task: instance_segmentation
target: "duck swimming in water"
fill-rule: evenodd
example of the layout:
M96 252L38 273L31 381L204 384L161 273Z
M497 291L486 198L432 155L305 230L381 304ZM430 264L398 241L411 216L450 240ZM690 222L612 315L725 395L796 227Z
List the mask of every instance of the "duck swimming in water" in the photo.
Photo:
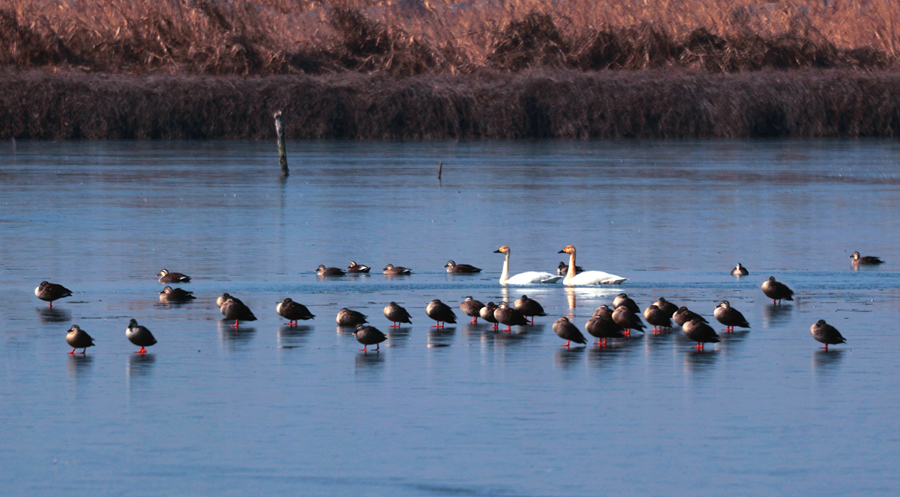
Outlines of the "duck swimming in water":
M387 264L383 271L383 274L391 276L406 275L411 274L411 269L401 266L395 266L391 264Z
M457 264L454 260L449 260L446 265L442 266L447 270L448 273L459 274L471 274L478 273L482 271L482 269L476 267L468 264Z
M739 263L738 263L734 269L732 269L731 274L735 276L744 276L749 274L749 271Z
M876 256L860 256L860 252L856 251L851 255L849 256L852 260L851 262L853 266L866 265L879 265L884 263L885 261Z
M158 281L161 283L186 283L190 282L191 278L185 274L174 272L170 272L166 269L162 269L157 275L159 277Z
M344 270L336 267L327 267L324 265L318 265L316 272L318 276L344 276L345 274Z
M352 274L365 273L369 273L371 268L366 265L358 264L354 261L351 261L346 272Z
M563 284L569 286L583 286L592 285L619 284L627 280L622 277L602 271L585 271L580 273L576 273L576 251L573 245L568 245L558 253L565 253L569 254L570 258L566 275L563 280Z

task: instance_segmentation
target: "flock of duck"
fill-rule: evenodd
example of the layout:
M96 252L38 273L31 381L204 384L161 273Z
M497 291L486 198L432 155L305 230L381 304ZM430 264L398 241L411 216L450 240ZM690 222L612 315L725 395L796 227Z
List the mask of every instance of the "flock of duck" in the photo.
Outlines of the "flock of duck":
M706 319L684 306L680 307L661 297L642 312L637 304L623 292L614 298L611 308L606 304L598 307L583 327L589 334L598 339L597 345L606 346L607 339L628 337L634 329L643 333L645 327L643 317L656 334L671 330L673 321L682 328L682 333L697 344L695 348L703 350L704 344L720 342L719 336ZM501 285L527 285L555 283L561 279L566 286L620 284L627 279L602 271L585 271L576 264L576 250L571 244L558 252L569 254L569 265L561 261L556 273L532 271L509 276L510 247L504 245L494 252L505 255L500 280ZM540 303L523 295L510 307L507 302L485 304L469 296L459 304L460 309L475 324L479 318L493 325L489 328L498 331L500 324L507 325L506 332L510 334L512 326L526 326L534 323L534 318L547 316ZM353 334L366 353L368 345L376 345L376 352L389 336L368 324L368 316L344 307L336 316L338 326L355 328ZM225 319L236 321L232 326L237 329L240 321L256 321L256 317L247 305L237 298L225 293L215 300ZM750 328L747 319L725 299L715 307L714 316L728 334L736 327ZM307 307L288 298L276 304L276 312L292 326L315 317ZM150 330L131 319L126 330L126 339L141 348L134 353L145 354L146 348L158 343ZM586 337L566 316L554 321L552 328L568 348L572 342L587 345ZM838 330L820 319L810 327L811 337L824 344L823 348L847 342ZM439 330L447 323L456 323L457 316L452 308L436 298L427 304L425 311ZM793 300L794 291L771 276L761 286L761 291L777 305L783 300ZM71 296L73 292L62 285L43 281L35 290L35 296L51 305L54 301ZM79 348L84 355L88 347L94 346L93 337L74 323L67 332L66 339L74 355ZM412 322L410 312L395 302L391 302L382 311L393 329ZM320 265L316 271L319 276L339 276L356 273L369 273L371 267L351 261L347 270ZM159 294L160 300L166 302L188 302L195 298L190 291L166 286ZM192 279L187 275L162 269L157 276L160 283L169 284L188 283ZM448 273L465 274L480 273L480 268L450 260L444 267ZM861 257L858 251L850 256L853 267L879 265L885 261L873 256ZM409 268L388 264L383 270L385 275L408 275L412 272ZM739 263L730 273L739 277L749 275L749 271Z

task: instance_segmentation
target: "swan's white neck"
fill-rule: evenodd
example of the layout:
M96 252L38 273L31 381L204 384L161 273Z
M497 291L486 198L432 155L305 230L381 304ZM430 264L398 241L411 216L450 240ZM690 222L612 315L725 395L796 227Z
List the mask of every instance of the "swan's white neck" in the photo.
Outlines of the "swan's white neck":
M499 281L501 285L506 285L509 278L509 252L506 252L501 275Z
M573 249L570 255L569 262L569 266L566 275L565 280L568 281L576 276L576 259L575 252Z

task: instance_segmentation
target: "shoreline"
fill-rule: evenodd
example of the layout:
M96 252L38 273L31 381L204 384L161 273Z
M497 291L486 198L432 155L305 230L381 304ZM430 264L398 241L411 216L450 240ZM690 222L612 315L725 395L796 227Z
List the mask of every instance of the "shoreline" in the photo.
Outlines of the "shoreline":
M426 75L405 77L348 73L262 77L203 76L157 74L137 76L104 73L25 71L0 71L0 139L72 140L275 139L273 112L283 110L287 139L443 140L448 139L622 139L753 138L827 138L894 137L900 135L900 71L806 70L717 74L672 70L614 71L538 70L510 73L484 71L464 76Z

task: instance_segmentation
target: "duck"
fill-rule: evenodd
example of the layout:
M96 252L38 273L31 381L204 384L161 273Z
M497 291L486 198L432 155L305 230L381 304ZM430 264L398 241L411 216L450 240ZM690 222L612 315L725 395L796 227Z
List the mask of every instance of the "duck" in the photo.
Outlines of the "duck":
M159 292L159 300L162 302L188 302L196 298L191 291L187 291L180 288L173 288L170 286L166 286L163 290Z
M187 283L191 281L191 277L186 275L182 273L174 272L170 272L166 269L162 269L157 275L159 277L158 281L161 283Z
M620 305L613 310L612 318L619 326L625 330L623 335L630 336L631 329L634 329L643 332L645 326L641 320L639 315L623 305Z
M707 323L709 322L703 317L689 310L686 306L682 306L673 314L672 319L676 324L683 327L685 323L696 318L702 322Z
M95 345L91 336L85 331L81 329L77 324L73 324L71 328L67 331L66 338L68 345L74 348L68 353L74 355L77 348L82 348L83 350L81 354L86 354L86 348Z
M851 255L849 256L852 260L852 265L856 266L863 265L879 265L884 263L885 261L876 256L860 256L860 252L856 251Z
M561 338L567 340L566 344L562 345L563 346L569 348L571 342L573 341L580 344L587 344L586 340L582 333L578 330L576 326L569 321L567 317L561 317L554 322L552 327L555 333Z
M471 296L467 296L460 304L460 309L468 316L472 317L471 324L477 324L477 318L480 317L480 312L483 307L484 309L484 304L478 300L474 300Z
M515 325L520 326L527 326L528 321L523 314L512 308L510 308L506 302L502 302L494 311L494 318L500 323L508 326L506 332L511 333L511 326Z
M734 331L734 326L750 328L749 324L742 314L736 309L731 307L729 301L723 299L716 307L714 313L714 317L722 324L726 326L725 331L730 333Z
M498 329L499 324L494 314L497 307L493 302L490 302L479 310L479 316L485 321L494 324L489 328L496 330Z
M226 319L234 319L235 323L231 326L238 329L239 325L239 321L255 321L257 319L248 306L238 299L229 295L227 298L224 298L220 306L220 312L224 315Z
M226 292L216 299L216 303L219 308L221 309L223 303L227 300L233 298L230 294Z
M820 319L810 327L810 332L814 339L821 343L825 344L822 348L827 351L829 344L839 344L846 343L846 339L842 336L838 330L832 326L826 323L826 321Z
M624 306L632 312L636 314L641 313L640 309L636 303L625 293L619 293L614 299L612 308L615 309L620 306Z
M514 302L514 308L526 317L530 317L530 324L534 325L534 316L540 316L542 317L547 315L540 303L527 297L526 295L522 295L522 297Z
M585 330L591 335L601 340L595 344L603 346L606 345L607 338L624 338L623 328L617 324L613 319L613 312L607 305L602 305L594 311L592 317L585 323Z
M399 328L401 323L411 324L411 316L406 309L395 302L391 301L383 310L383 313L386 318L392 322L391 328Z
M367 316L357 311L346 308L342 308L338 313L336 317L336 322L338 326L347 327L354 327L367 322Z
M646 321L650 324L654 326L653 332L656 333L662 332L663 328L671 328L672 326L671 318L655 304L652 304L646 308L643 314Z
M324 265L319 265L316 270L316 274L319 276L323 276L327 277L334 276L344 276L345 274L344 270L336 267L327 267Z
M367 265L359 264L354 261L350 261L348 266L347 273L355 274L364 273L369 273L371 268Z
M444 328L444 323L456 324L456 315L450 307L438 299L433 299L426 307L426 314L432 319L436 321L435 328Z
M460 274L471 274L478 273L482 271L482 269L468 264L457 264L454 260L449 260L446 265L442 266L447 269L447 273Z
M737 263L736 267L732 270L730 274L736 276L745 276L749 274L749 271L739 263Z
M288 297L276 304L276 313L281 316L289 320L289 322L284 324L291 326L296 326L298 320L309 320L315 317L306 306L292 300L292 299Z
M384 333L372 326L368 326L363 324L356 325L356 330L352 333L359 343L364 344L364 349L359 349L362 351L367 352L367 345L376 345L376 353L380 350L379 344L387 340L388 338Z
M678 306L668 301L664 297L660 297L654 304L662 311L666 314L667 317L671 318L678 309Z
M509 275L509 268L510 248L505 245L494 251L494 253L500 253L505 255L502 272L499 281L501 285L521 285L544 284L552 284L562 279L561 276L552 274L547 272L530 271L517 274L511 277Z
M146 353L145 347L151 346L157 343L157 341L150 331L150 330L143 326L139 325L136 320L132 318L126 330L126 336L133 344L141 347L141 349L134 352L143 355Z
M683 325L683 332L687 337L689 339L697 342L696 349L703 350L705 343L715 343L720 342L719 337L712 327L698 319L692 319Z
M619 284L627 280L625 278L602 271L586 271L576 274L576 251L573 245L568 245L558 253L568 253L570 258L567 272L563 282L564 285L573 286L597 285L606 284Z
M48 307L52 308L52 302L59 299L71 296L72 295L72 291L59 284L51 283L46 281L42 281L33 293L41 300L49 302Z
M408 275L412 273L411 269L401 266L395 266L391 264L387 264L383 271L383 274L388 275Z
M565 276L567 273L568 269L568 265L561 261L558 266L557 269L557 274L561 276ZM580 273L584 271L582 267L580 266L576 266L575 270L576 274Z
M774 276L771 276L760 286L764 294L773 300L773 305L780 304L782 299L793 301L792 295L795 293L788 286L775 280Z

